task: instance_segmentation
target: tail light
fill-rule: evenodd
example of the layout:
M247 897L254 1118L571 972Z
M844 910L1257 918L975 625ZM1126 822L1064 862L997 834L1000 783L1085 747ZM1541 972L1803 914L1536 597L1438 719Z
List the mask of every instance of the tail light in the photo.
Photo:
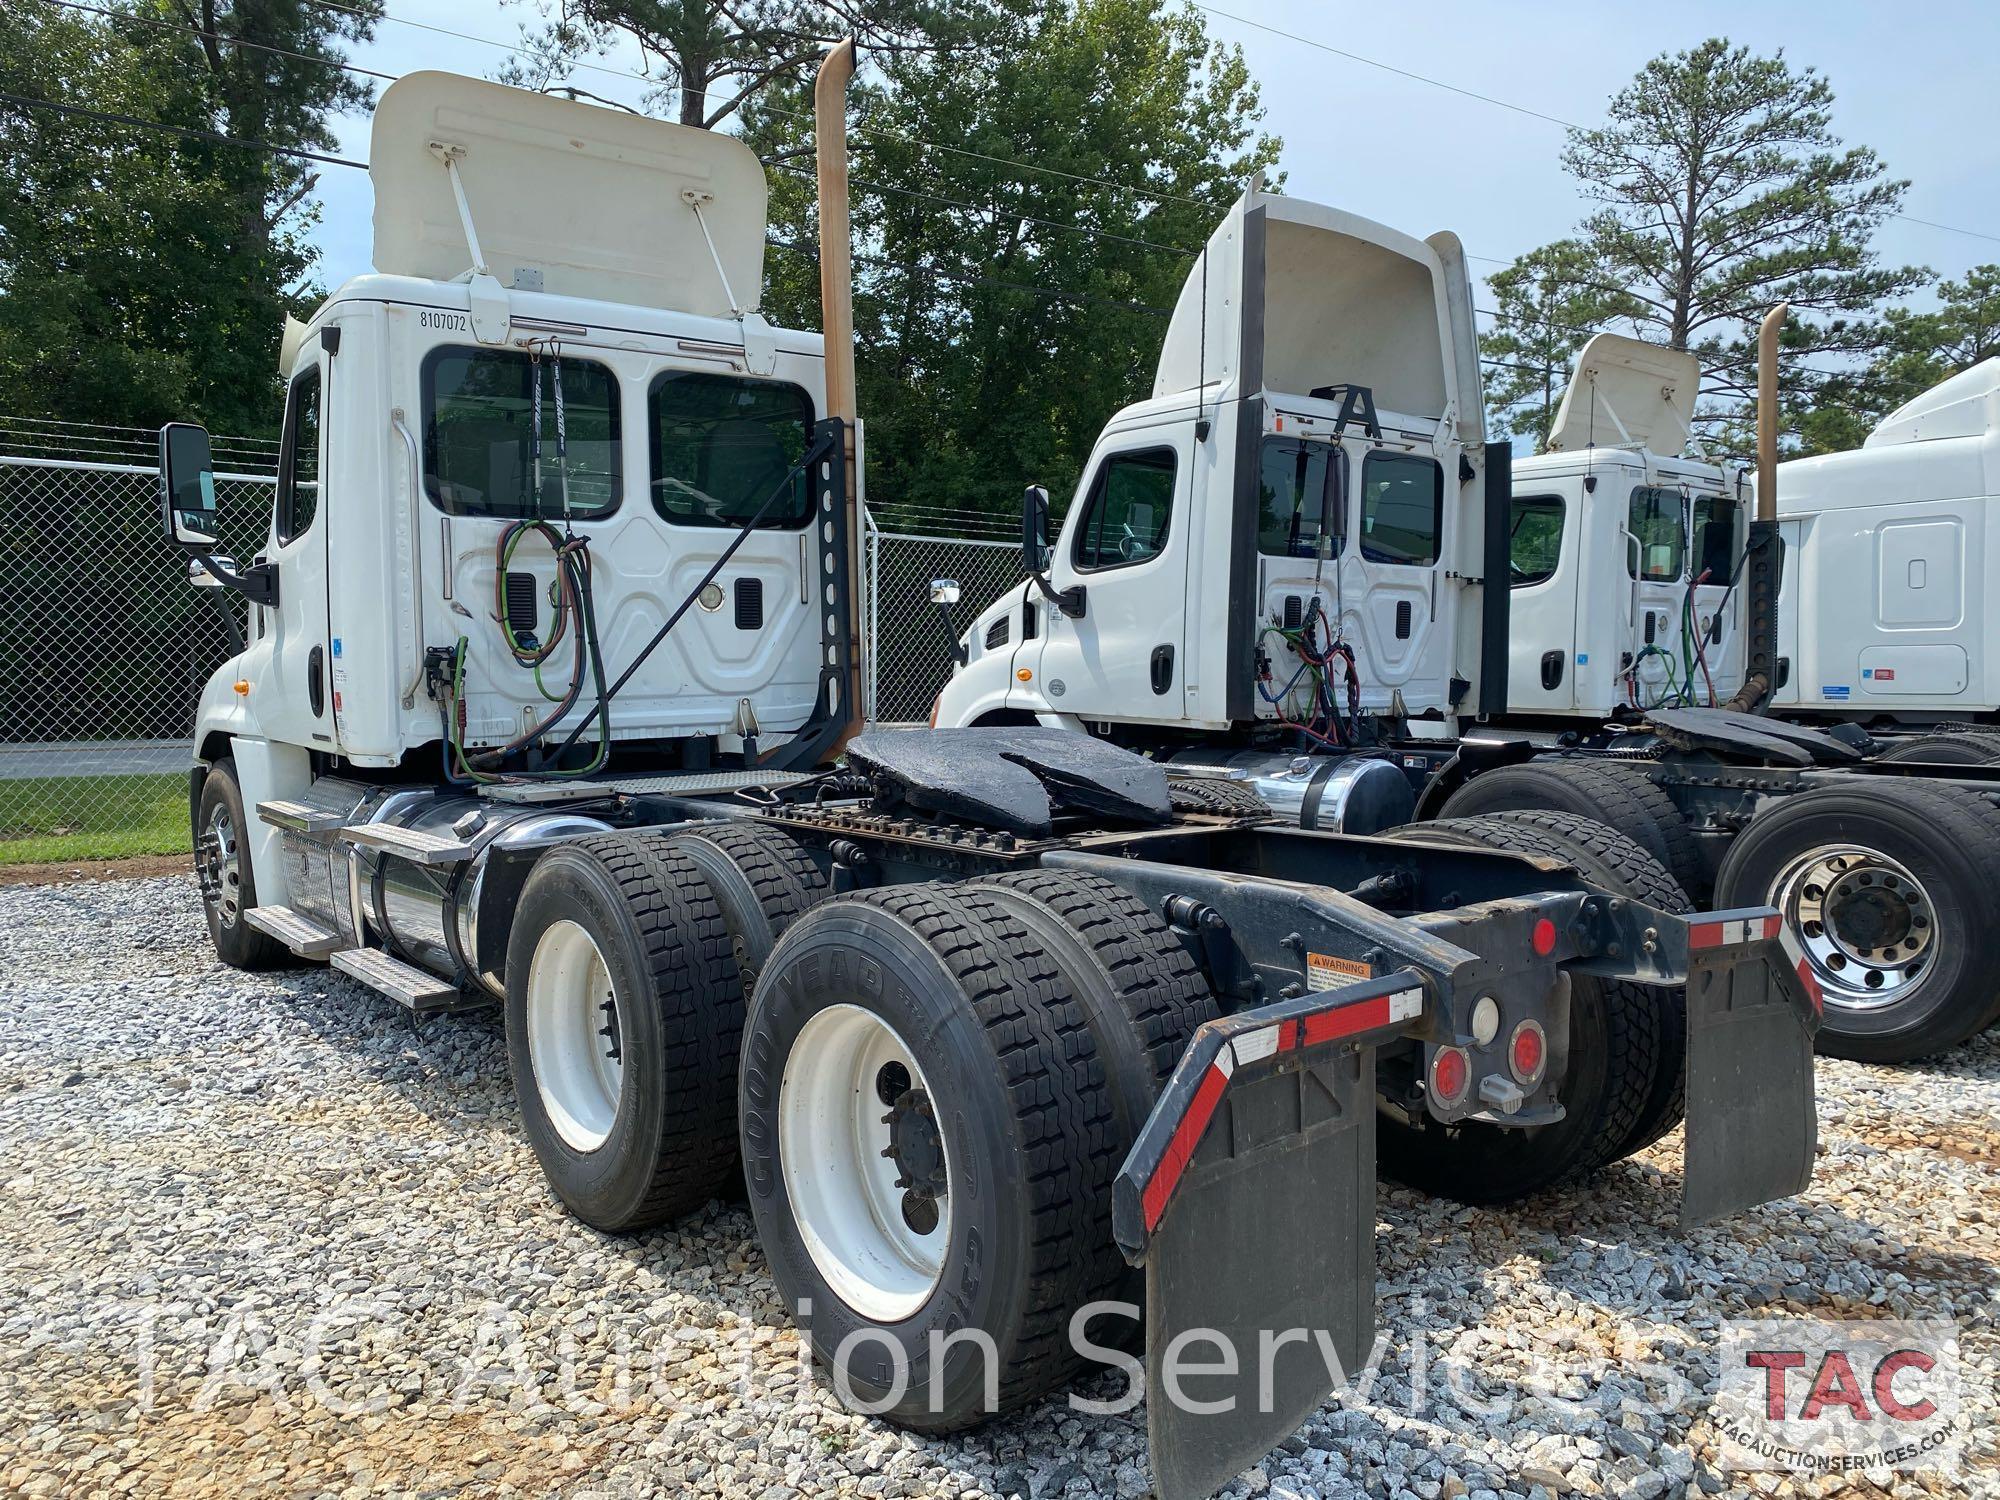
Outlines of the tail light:
M1469 1093L1471 1078L1470 1056L1462 1047L1448 1046L1437 1048L1432 1055L1428 1076L1429 1089L1434 1101L1440 1106L1451 1107L1461 1102Z
M1516 1082L1524 1088L1532 1089L1541 1079L1547 1067L1547 1041L1542 1025L1532 1020L1524 1020L1515 1027L1508 1046L1509 1068Z

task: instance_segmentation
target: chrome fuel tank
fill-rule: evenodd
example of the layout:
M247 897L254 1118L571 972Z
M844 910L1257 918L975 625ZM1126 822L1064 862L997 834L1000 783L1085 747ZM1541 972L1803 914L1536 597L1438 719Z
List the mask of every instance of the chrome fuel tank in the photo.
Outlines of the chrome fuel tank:
M481 922L504 921L497 898L490 898L488 875L493 853L609 828L603 820L578 813L499 805L474 796L427 789L383 788L323 777L302 801L341 814L347 827L377 823L452 836L472 847L471 856L456 863L423 865L388 851L319 834L286 833L283 850L295 907L358 946L373 943L443 978L474 978L498 996L503 990L501 975L490 965L479 965Z
M1373 834L1410 822L1415 810L1415 793L1405 775L1393 762L1364 756L1326 756L1247 750L1232 753L1193 748L1170 756L1169 765L1227 775L1254 789L1278 817L1301 827L1353 834Z

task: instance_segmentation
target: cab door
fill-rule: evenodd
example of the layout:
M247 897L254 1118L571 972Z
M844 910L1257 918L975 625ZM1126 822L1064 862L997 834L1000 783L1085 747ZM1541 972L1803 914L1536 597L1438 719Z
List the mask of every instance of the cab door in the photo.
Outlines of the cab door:
M1693 622L1698 649L1697 684L1703 703L1708 702L1711 681L1716 704L1726 700L1741 686L1745 669L1745 641L1741 627L1744 605L1740 577L1747 535L1744 504L1735 498L1720 494L1696 494L1691 505L1691 555L1687 570L1693 586Z
M1577 527L1572 522L1574 482L1539 485L1532 493L1516 493L1510 500L1509 593L1509 708L1517 712L1563 712L1577 706L1578 661L1577 620L1580 596Z
M325 352L315 343L310 357L299 363L287 391L271 532L265 557L276 566L278 591L276 607L262 612L269 630L272 682L252 684L252 692L264 695L252 702L267 733L286 742L334 748L338 742L328 624L328 519L322 502L326 459L323 442L328 366Z
M1683 703L1686 689L1681 630L1682 610L1686 594L1688 499L1679 487L1641 484L1629 490L1624 535L1630 596L1629 627L1622 660L1627 698L1644 708Z
M1371 449L1361 458L1353 544L1348 547L1340 569L1345 610L1359 638L1358 665L1364 707L1386 708L1392 691L1400 690L1409 710L1449 709L1451 621L1447 617L1456 595L1441 577L1451 538L1446 536L1445 473L1439 461L1425 454Z
M1054 711L1122 721L1178 721L1184 714L1185 635L1192 473L1184 426L1121 432L1096 454L1048 569L1055 591L1082 589L1081 613L1074 617L1052 607L1041 610L1044 631L1040 653L1022 650L1022 662L1039 655L1030 683Z

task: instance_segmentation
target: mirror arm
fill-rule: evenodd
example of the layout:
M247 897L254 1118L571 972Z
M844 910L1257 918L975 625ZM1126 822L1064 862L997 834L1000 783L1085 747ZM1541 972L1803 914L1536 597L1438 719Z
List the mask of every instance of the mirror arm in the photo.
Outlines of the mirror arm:
M242 596L251 603L274 608L278 602L278 578L275 564L257 563L238 573L223 568L210 554L197 554L193 560L223 587Z
M1057 592L1048 581L1045 571L1038 569L1030 574L1042 596L1067 618L1080 618L1085 614L1086 588L1081 583Z

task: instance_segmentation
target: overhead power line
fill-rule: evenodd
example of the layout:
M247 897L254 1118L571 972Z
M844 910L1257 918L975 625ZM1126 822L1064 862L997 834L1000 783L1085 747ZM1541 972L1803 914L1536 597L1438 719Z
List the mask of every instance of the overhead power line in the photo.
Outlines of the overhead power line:
M280 156L366 170L366 163L327 154L231 136L218 132L174 125L154 120L6 92L0 92L0 101L25 107L46 109L69 116L93 119L102 122L159 131L186 139L199 140Z

